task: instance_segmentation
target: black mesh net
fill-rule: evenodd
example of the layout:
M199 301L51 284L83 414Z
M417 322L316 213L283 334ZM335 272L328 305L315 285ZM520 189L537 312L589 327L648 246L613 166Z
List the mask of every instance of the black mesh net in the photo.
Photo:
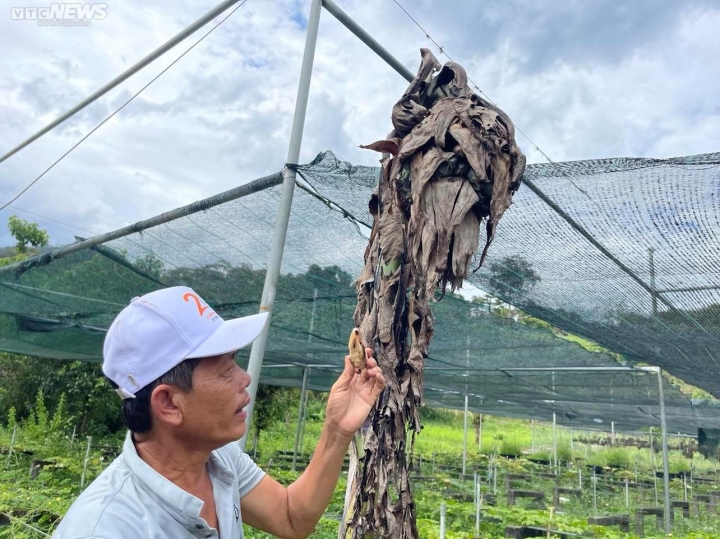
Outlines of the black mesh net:
M471 276L469 283L564 330L590 339L623 356L588 350L537 320L507 318L508 311L476 290L480 298L474 302L454 294L433 305L435 331L425 372L425 402L432 407L464 408L466 394L470 411L551 421L554 412L560 424L582 427L614 425L618 431L659 425L658 383L655 374L638 370L616 370L627 362L655 364L686 381L720 397L720 288L719 211L720 153L666 161L630 159L529 166L524 177L554 203L549 205L525 184L515 196L514 205L502 219L486 265ZM193 287L225 319L257 312L282 188L274 187L93 248L58 257L20 272L15 269L0 271L0 350L47 358L100 361L105 329L131 298L165 286L181 284ZM295 194L261 382L299 387L306 368L310 389L327 390L340 372L356 301L353 281L361 268L371 220L366 204L379 175L379 168L351 166L327 152L308 165L297 167L301 178ZM716 403L692 398L670 383L665 386L669 430L691 434L700 426L720 429ZM249 349L240 352L241 362L247 362Z

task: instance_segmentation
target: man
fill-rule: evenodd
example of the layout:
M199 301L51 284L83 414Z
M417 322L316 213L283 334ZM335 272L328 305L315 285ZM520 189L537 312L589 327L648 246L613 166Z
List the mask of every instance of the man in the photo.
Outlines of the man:
M357 373L346 355L344 371L329 392L325 424L311 462L301 476L287 488L266 475L240 449L236 441L247 431L245 407L249 404L249 375L235 364L235 351L250 344L261 332L267 322L268 313L224 321L189 287L172 287L135 298L116 318L108 330L104 345L103 371L123 399L123 417L129 429L121 455L78 497L52 536L57 539L223 538L242 539L244 522L279 537L308 537L326 509L336 485L347 448L355 431L362 425L386 383L370 349L366 349L367 368Z

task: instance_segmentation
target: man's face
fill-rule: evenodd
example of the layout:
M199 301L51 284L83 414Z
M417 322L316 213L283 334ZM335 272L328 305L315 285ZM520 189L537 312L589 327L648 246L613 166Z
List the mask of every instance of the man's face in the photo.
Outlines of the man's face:
M247 391L251 377L235 363L235 352L202 359L193 372L192 391L181 396L183 419L181 427L183 436L193 445L212 450L239 439L246 431L246 412L244 408L250 403L250 397Z

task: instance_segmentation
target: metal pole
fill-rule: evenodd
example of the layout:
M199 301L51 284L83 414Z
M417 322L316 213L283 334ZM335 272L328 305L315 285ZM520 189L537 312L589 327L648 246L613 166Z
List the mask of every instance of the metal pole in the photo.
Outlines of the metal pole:
M627 477L625 480L625 495L626 509L629 513L629 483Z
M659 501L658 500L658 495L657 480L657 476L654 470L653 480L654 478L654 487L655 501L655 505L658 505Z
M556 424L556 413L553 413L553 429L552 433L553 439L553 457L556 476L558 473L558 464L557 447Z
M322 0L311 0L311 8L307 26L307 34L294 115L287 163L296 164L299 158L309 93L314 58L319 26ZM272 249L268 264L260 308L260 311L272 313L282 260L294 190L296 173L290 168L286 167L283 172L283 189L273 238ZM258 338L253 342L248 367L248 373L252 379L248 390L251 400L247 409L247 427L251 424L255 398L266 347L270 323L268 322ZM240 446L244 450L247 439L247 431L240 441Z
M296 464L300 434L300 429L302 421L307 387L307 381L308 377L307 375L308 367L303 367L303 376L298 418L292 464L292 470L296 470Z
M481 515L481 490L480 485L478 482L475 487L475 495L477 500L476 507L476 515L475 528L476 536L480 535L479 534L480 523Z
M597 478L595 469L593 467L593 473L591 479L593 494L593 516L597 516Z
M0 272L7 271L13 271L21 267L44 265L54 260L68 255L77 251L97 246L119 238L140 232L146 229L178 219L205 210L223 203L243 197L280 184L283 180L280 172L252 181L214 196L204 199L159 215L110 232L79 241L52 252L37 256L0 268Z
M615 434L614 421L611 421L611 440L613 447L615 444Z
M531 452L534 453L535 447L535 435L534 437L535 431L535 424L534 420L531 420Z
M8 452L8 456L6 462L5 468L8 468L10 464L12 452L16 438L17 428L17 422L14 426L12 435Z
M323 0L322 4L325 9L384 60L397 72L410 83L414 78L414 74L395 58L342 10L335 3L330 0Z
M89 458L92 441L92 436L87 436L87 445L86 452L83 464L83 467L81 475L80 488L83 488L85 480L87 466Z
M478 446L479 444L478 451L479 453L482 452L482 431L483 417L483 413L479 414L479 423L478 442Z
M474 504L477 504L477 498L475 495L475 488L477 484L478 480L478 477L477 470L474 470L473 479L473 486L474 500Z
M462 474L464 477L466 473L467 453L467 439L468 417L468 396L466 393L464 401L464 420L463 443L462 468Z
M61 116L5 154L0 159L1 163L57 126L142 69L191 35L220 14L240 0L225 0L213 9L151 53Z
M493 482L493 494L496 495L497 493L497 480L498 468L497 463L494 463Z
M316 303L318 295L318 290L316 287L314 291L308 335L308 349L312 341L312 337L314 329L314 322L316 314ZM308 398L308 394L306 390L301 424L300 439L300 447L303 447L304 443L304 435L308 408L307 404ZM312 360L314 356L312 352L306 354L310 360L310 364L312 364ZM309 373L310 365L306 365Z
M308 403L309 393L306 389L305 398L303 402L303 408L301 424L300 433L300 437L299 446L301 449L304 445L304 436L307 418L308 408ZM308 366L308 374L310 371L311 367Z
M662 372L661 368L656 367L658 380L660 409L662 436L663 464L664 500L665 531L669 534L671 530L670 511L669 471L668 450L667 430L665 412L665 406L663 384Z
M440 508L440 539L445 539L446 512L446 503L442 501Z

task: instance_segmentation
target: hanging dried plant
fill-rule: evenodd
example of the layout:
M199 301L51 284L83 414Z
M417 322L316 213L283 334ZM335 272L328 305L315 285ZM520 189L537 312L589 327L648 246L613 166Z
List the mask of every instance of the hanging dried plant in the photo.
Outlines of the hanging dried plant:
M423 366L433 333L433 320L429 304L438 289L442 296L448 284L454 290L462 285L478 248L481 221L486 221L486 240L479 264L483 263L500 218L511 203L525 167L525 158L514 141L514 125L504 112L469 90L465 70L456 63L440 64L429 50L421 49L422 59L418 74L392 110L393 133L386 139L363 147L390 154L382 160L381 180L369 203L374 225L365 255L365 267L356 282L358 302L354 317L363 342L370 344L389 384L373 412L371 427L365 439L364 460L351 479L351 505L339 537L417 538L416 517L408 476L407 428L412 431L412 441L421 428L418 409L422 406Z

